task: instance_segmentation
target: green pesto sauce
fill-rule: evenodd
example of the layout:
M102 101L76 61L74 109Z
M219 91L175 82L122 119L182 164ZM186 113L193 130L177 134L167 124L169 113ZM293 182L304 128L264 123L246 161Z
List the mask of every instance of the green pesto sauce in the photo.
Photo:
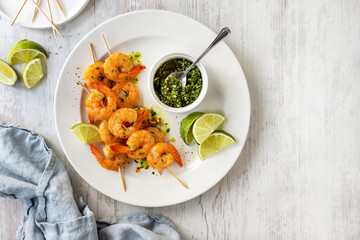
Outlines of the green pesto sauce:
M154 86L155 92L161 102L171 107L179 108L184 107L194 102L198 97L201 91L202 87L202 77L199 69L195 66L187 75L187 83L184 89L180 81L174 78L167 78L167 76L173 72L177 72L186 70L192 63L188 59L176 58L176 59L172 59L166 62L159 67L155 74L154 81Z
M142 55L141 54L140 52L133 52L133 51L128 54L129 59L133 62L138 62L136 63L140 64L142 63L140 59Z

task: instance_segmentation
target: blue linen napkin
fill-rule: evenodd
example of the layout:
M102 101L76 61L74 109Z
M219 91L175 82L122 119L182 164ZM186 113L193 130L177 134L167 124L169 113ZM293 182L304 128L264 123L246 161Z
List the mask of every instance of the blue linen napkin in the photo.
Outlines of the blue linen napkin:
M72 188L66 171L62 163L47 146L42 137L28 130L22 128L0 124L0 196L15 199L24 199L26 208L22 224L16 234L16 239L26 240L31 239L113 239L179 240L180 236L173 224L164 217L150 214L139 214L100 220L96 220L92 212L81 199L76 203L73 197Z

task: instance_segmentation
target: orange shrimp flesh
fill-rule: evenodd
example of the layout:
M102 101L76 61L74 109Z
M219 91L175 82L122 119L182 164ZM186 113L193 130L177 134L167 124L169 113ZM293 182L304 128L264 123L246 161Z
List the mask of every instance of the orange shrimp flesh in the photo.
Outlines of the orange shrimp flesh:
M173 163L174 159L181 168L183 165L181 158L178 152L174 146L172 144L168 143L157 143L150 151L147 160L150 166L154 169L160 169L158 170L164 169L171 165Z
M105 158L103 156L99 150L92 144L88 144L90 145L90 149L95 158L100 165L104 168L110 170L118 170L119 167L123 167L127 164L128 160L127 156L126 158L115 156L115 159L113 160Z

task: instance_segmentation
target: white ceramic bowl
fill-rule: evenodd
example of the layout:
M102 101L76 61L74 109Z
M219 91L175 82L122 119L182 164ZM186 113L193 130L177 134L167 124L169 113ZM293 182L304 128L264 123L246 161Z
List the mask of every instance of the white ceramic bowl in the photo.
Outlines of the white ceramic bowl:
M150 70L149 79L149 87L151 95L155 102L162 108L170 112L181 113L190 111L200 104L205 97L208 87L208 77L204 67L200 62L196 64L201 73L202 81L202 88L200 93L197 99L192 103L186 106L181 108L177 108L171 107L161 102L157 96L155 92L154 85L154 77L156 72L161 65L169 60L177 58L184 58L192 62L193 62L197 59L189 53L172 53L164 56L157 60Z

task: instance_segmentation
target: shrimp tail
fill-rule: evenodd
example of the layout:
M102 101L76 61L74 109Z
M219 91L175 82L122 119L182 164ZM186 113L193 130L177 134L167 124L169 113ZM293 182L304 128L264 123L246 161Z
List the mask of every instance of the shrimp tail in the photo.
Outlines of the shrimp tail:
M130 148L127 146L120 144L110 144L109 147L110 147L112 151L119 153L126 153L126 154L131 152Z
M138 117L134 124L134 129L140 129L141 126L144 119L145 114L145 110L144 109Z
M102 167L107 168L107 167L103 165L103 162L104 158L100 152L93 144L88 144L90 145L90 149L92 153L97 161Z
M95 158L100 165L104 168L110 170L117 170L118 168L118 166L114 166L113 164L109 164L106 162L110 160L106 159L104 159L103 155L101 153L93 144L88 144L90 145L90 149Z
M146 67L143 65L139 64L135 66L129 71L128 76L131 79L135 77L143 71Z
M95 120L92 116L88 115L89 122L92 124L94 124Z
M176 149L172 144L169 144L170 150L175 159L176 163L180 166L178 167L183 167L183 165L180 155Z
M95 89L104 94L109 94L107 93L112 92L110 88L109 88L103 84L99 82L92 82L91 85L91 87Z

